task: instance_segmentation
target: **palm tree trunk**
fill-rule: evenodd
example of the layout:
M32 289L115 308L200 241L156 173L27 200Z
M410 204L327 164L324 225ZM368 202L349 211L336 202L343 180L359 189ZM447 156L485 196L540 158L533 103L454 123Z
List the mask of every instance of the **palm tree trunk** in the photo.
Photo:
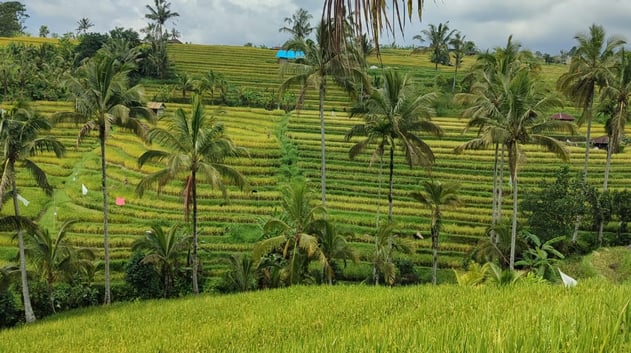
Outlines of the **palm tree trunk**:
M380 160L378 178L378 195L377 206L376 227L376 231L379 232L380 220L380 214L381 194L383 167L383 152L380 155ZM379 276L377 263L375 261L373 268L373 277L375 282L375 286L379 284ZM377 252L379 249L379 238L377 232L375 235L375 251Z
M53 275L52 268L49 268L47 272L48 272L47 277L47 285L49 294L49 298L52 311L54 313L56 312L54 302L53 285L54 279Z
M394 145L390 145L390 154L389 177L389 187L388 202L389 206L388 213L388 225L392 224L393 220L393 184L394 162ZM392 234L388 234L388 248L387 263L390 264L392 263L391 254L393 244L392 243Z
M27 323L35 322L36 318L32 306L30 298L26 265L25 248L23 232L18 224L17 234L18 236L18 241L20 264L19 263L20 268L23 302L25 314L25 319ZM17 193L17 189L15 179L15 175L13 167L9 166L12 176L13 202L16 217L20 217Z
M321 178L322 200L322 206L325 207L326 205L326 165L325 167L326 159L326 150L325 135L324 112L324 100L325 90L324 81L320 84L319 91L319 111L320 117L321 139Z
M505 146L503 143L501 148L500 165L498 185L498 191L497 210L496 208L497 216L497 222L501 221L502 217L503 190L503 185L505 158Z
M390 150L389 173L389 182L388 205L388 224L391 224L393 221L393 183L394 161L394 146L391 146Z
M110 257L109 248L108 223L108 207L107 188L106 165L106 160L105 141L106 135L104 118L100 119L99 134L101 154L102 191L103 197L103 211L104 221L103 225L104 237L104 276L105 283L104 304L108 306L111 302Z
M591 143L591 132L592 116L591 112L593 101L593 92L592 97L587 104L583 107L585 117L587 122L586 141L584 162L583 175L583 188L587 187L587 180L589 161L589 155ZM583 215L578 214L576 218L574 230L572 238L572 243L576 243L578 236L578 232Z
M440 210L437 208L433 216L431 228L432 246L433 255L432 268L432 284L435 285L437 284L437 270L438 248L439 224L441 215L440 214Z
M587 107L585 112L587 125L586 138L585 155L584 159L583 178L583 183L587 186L587 180L589 161L589 156L591 144L591 136L592 116L591 112L592 108L592 103L593 99L589 101L589 106Z
M515 254L517 231L518 200L518 193L517 170L517 160L518 156L516 151L517 147L516 145L509 147L509 161L513 195L512 227L511 230L511 243L510 252L509 267L512 272L514 270L515 260Z
M460 66L456 63L455 67L453 80L452 83L452 93L455 93L455 88L457 76L458 66Z
M494 165L493 184L492 217L492 221L491 230L489 233L491 243L495 241L495 228L497 221L498 196L498 170L499 148L499 143L496 143L495 146Z
M603 187L603 193L606 193L608 189L608 182L610 170L612 156L614 147L611 143L613 139L610 138L607 150L607 156L606 161L604 178ZM601 218L599 226L598 236L598 240L599 246L602 246L603 237L604 229L604 222L605 224L604 218Z
M164 278L163 279L163 287L164 285L163 292L163 298L167 298L170 291L171 283L171 273L169 267L167 263L162 264L162 270Z
M197 208L196 185L196 172L194 169L191 173L191 187L192 191L191 191L193 203L193 239L192 262L192 268L193 294L199 294L198 281L198 240L197 217Z

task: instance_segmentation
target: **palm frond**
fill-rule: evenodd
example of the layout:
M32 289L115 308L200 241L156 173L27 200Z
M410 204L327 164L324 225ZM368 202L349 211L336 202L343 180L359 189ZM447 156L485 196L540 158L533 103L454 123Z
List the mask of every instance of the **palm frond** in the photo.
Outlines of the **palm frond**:
M27 169L35 181L38 187L45 191L47 195L51 196L53 190L51 185L49 184L48 179L46 174L39 166L29 159L22 160L23 167Z
M258 264L262 257L263 257L271 252L275 249L280 249L286 241L286 239L283 235L278 236L262 240L256 243L253 249L253 261Z

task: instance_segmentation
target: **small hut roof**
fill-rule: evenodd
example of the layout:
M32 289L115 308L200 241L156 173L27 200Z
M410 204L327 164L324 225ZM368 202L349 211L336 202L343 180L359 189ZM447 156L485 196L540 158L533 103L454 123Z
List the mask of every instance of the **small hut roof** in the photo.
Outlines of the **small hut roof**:
M597 144L608 144L609 140L609 138L607 135L603 135L605 136L602 136L592 139L592 143Z
M149 102L148 101L147 106L149 109L153 109L157 110L158 109L162 109L166 108L166 105L162 102Z
M285 50L278 50L276 54L276 58L283 59L301 59L305 57L305 55L303 51Z
M561 112L557 113L556 113L550 116L551 119L565 121L575 121L575 117L569 114Z

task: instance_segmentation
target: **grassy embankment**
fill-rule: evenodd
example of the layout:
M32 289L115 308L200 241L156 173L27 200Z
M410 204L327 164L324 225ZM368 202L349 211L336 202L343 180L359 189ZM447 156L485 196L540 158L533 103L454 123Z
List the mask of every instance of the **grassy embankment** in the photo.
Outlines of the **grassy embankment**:
M597 280L588 280L571 289L543 284L523 284L510 287L495 287L419 286L400 288L369 287L365 286L301 287L226 296L205 296L173 300L148 301L93 308L60 314L32 325L0 332L0 352L132 352L136 353L163 352L409 352L627 352L631 347L631 286L615 285Z

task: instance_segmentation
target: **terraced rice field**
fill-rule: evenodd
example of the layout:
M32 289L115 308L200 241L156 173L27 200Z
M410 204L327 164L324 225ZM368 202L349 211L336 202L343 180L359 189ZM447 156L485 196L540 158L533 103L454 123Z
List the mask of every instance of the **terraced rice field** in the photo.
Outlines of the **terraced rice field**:
M251 157L229 160L230 164L247 176L250 185L246 192L231 188L229 202L225 202L217 191L203 185L199 191L201 236L205 268L210 276L218 276L225 268L213 260L229 253L250 251L260 235L260 223L279 209L279 184L284 180L281 146L277 133L282 122L287 121L287 137L296 148L299 156L297 168L310 180L313 188L319 191L320 169L320 140L318 112L307 107L286 117L285 112L248 108L224 108L219 120L225 123L228 133L238 145L248 148ZM453 148L473 137L472 133L462 133L466 121L453 117L435 117L435 121L446 131L442 139L426 137L437 158L433 170L410 169L398 154L395 169L394 216L400 236L413 240L417 246L416 253L405 256L421 267L431 264L428 211L408 197L409 192L417 189L420 182L428 178L456 181L462 184L461 192L465 206L443 212L444 225L441 242L440 268L461 266L464 254L483 236L491 216L493 154L491 150L453 154ZM360 279L369 269L372 248L370 235L375 227L377 210L383 220L387 211L386 188L387 177L384 171L381 189L378 165L369 166L369 152L351 161L347 154L353 142L343 141L344 133L360 120L350 118L343 108L347 98L339 90L331 89L328 96L326 113L327 169L327 205L330 217L342 231L350 235L354 246L361 255L361 263L348 268L345 273L349 279ZM98 144L95 137L89 138L77 147L75 143L79 127L71 124L58 125L51 133L66 143L69 152L63 159L41 156L33 157L48 173L55 188L54 197L50 198L38 192L26 174L20 174L18 184L23 186L20 193L32 203L21 210L53 231L66 219L80 219L71 229L70 237L75 244L92 247L100 254L102 245L102 220ZM156 222L166 225L183 221L182 184L174 181L160 193L149 192L141 199L134 193L135 187L144 174L156 169L155 164L139 169L136 160L148 147L125 131L114 130L107 144L112 255L118 280L122 278L122 266L130 255L130 245ZM238 47L183 45L170 48L177 69L197 74L213 69L223 73L230 82L276 90L279 82L278 67L273 50ZM552 179L562 163L550 154L526 145L526 158L520 170L520 190L532 189L541 179ZM424 56L410 57L407 53L384 51L382 62L387 66L401 65L422 80L435 74ZM626 188L631 180L631 149L614 157L610 183L611 188ZM600 186L604 170L605 150L591 152L590 182ZM0 266L15 257L15 244L9 234L0 234ZM36 106L44 115L72 109L72 105L65 102L37 102ZM575 145L572 150L571 171L579 171L582 167L584 148ZM167 102L167 114L189 106ZM603 134L603 125L594 125L594 136ZM125 206L115 205L116 198L125 198ZM425 240L415 239L413 235L418 232L427 236ZM160 83L148 84L147 91L152 92ZM11 204L2 209L4 214L12 213ZM82 184L90 191L82 196ZM504 214L511 212L506 201ZM551 72L559 71L559 67L550 67ZM451 75L450 67L441 72Z

